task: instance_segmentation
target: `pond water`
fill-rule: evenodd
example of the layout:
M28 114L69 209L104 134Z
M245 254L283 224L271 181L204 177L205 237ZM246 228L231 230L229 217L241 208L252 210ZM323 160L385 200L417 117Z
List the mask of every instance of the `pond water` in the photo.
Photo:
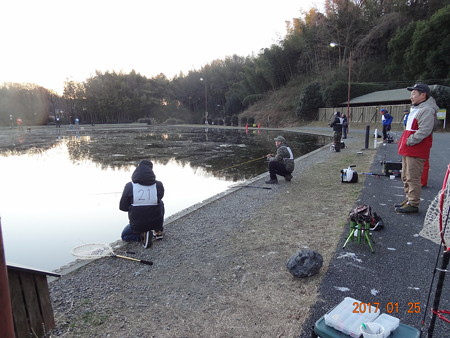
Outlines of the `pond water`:
M46 270L55 270L75 260L70 251L73 247L88 243L112 243L119 239L122 229L128 222L127 213L120 211L118 206L122 191L139 161L144 158L152 160L157 180L163 181L165 189L166 218L178 212L226 190L232 185L237 184L267 171L267 164L262 157L275 149L273 139L280 132L256 130L207 128L156 127L140 125L121 126L91 126L74 129L67 127L41 127L28 131L2 130L0 141L0 213L6 258L8 262ZM329 138L304 134L283 132L294 152L294 156L298 157L329 142Z

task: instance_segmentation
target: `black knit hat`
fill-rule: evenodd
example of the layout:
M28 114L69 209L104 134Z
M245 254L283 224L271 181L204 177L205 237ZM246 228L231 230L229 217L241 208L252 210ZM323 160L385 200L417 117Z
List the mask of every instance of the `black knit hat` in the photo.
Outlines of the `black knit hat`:
M138 166L145 165L149 166L152 170L153 166L153 163L149 160L141 160L138 165Z

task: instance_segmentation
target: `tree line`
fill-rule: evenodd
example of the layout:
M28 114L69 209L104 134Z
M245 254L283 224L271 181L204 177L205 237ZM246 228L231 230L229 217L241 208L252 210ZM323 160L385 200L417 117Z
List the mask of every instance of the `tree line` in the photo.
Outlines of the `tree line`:
M72 123L76 117L83 123L124 123L137 121L151 123L203 123L205 118L217 124L236 124L238 115L251 105L284 86L295 85L298 90L292 105L279 106L280 110L294 110L300 119L307 120L314 117L319 107L336 106L347 100L347 88L350 75L352 98L376 90L400 88L419 82L434 84L450 85L450 0L325 0L323 13L313 7L301 17L286 22L286 36L275 44L260 50L258 54L246 57L234 55L213 61L199 69L179 74L170 80L163 73L150 79L133 70L129 73L99 72L82 82L66 81L63 95L58 95L50 90L29 84L4 84L0 89L0 125L8 125L10 115L21 117L26 124L42 124L52 122L59 117L63 123Z

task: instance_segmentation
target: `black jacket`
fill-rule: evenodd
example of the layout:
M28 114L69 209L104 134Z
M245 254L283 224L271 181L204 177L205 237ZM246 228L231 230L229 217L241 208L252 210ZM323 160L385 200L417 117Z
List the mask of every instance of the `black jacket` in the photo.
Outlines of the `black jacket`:
M334 120L330 125L330 127L332 127L334 132L342 132L342 125L340 117L336 116L335 116Z
M119 209L123 211L127 211L130 224L133 230L137 232L143 232L153 230L160 230L163 224L164 218L164 205L162 199L164 195L164 188L162 182L157 181L152 169L152 162L144 160L138 166L132 174L132 181L126 184L121 198L120 200ZM140 184L146 186L150 186L156 184L157 197L158 205L133 206L133 186L132 182Z

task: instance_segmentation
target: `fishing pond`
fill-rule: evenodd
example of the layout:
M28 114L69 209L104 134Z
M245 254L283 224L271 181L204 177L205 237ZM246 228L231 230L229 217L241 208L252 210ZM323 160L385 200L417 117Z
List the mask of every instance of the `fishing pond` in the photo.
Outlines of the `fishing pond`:
M163 183L165 190L164 199L167 218L227 190L233 185L242 183L267 171L266 154L275 152L274 137L281 134L286 138L296 158L314 150L330 142L330 137L274 130L197 126L154 126L142 124L119 125L43 126L21 130L17 129L0 128L0 214L6 259L8 263L24 265L32 268L53 271L75 260L69 251L76 246L89 243L112 243L120 239L121 231L128 222L127 213L118 210L119 201L124 187L140 160L147 159L153 161L156 179Z

